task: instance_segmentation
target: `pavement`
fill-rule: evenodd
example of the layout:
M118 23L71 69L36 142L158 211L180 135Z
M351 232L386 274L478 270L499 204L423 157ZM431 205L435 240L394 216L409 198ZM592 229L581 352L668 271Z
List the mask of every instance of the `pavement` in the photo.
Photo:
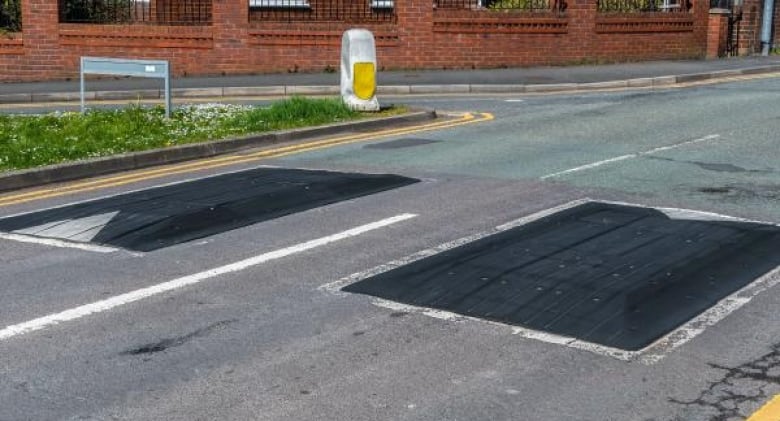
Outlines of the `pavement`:
M383 71L378 74L378 93L388 95L423 94L513 93L536 92L581 91L610 88L643 87L673 84L714 78L780 71L780 56L744 57L713 60L663 61L557 67L539 67L500 69L460 70L425 70ZM173 96L178 98L261 97L293 95L330 95L339 93L339 75L335 73L289 73L236 76L189 77L174 78L172 82ZM0 84L0 103L21 103L63 101L77 101L79 97L79 84L77 80L62 81ZM155 99L164 96L160 80L112 77L87 81L87 100Z

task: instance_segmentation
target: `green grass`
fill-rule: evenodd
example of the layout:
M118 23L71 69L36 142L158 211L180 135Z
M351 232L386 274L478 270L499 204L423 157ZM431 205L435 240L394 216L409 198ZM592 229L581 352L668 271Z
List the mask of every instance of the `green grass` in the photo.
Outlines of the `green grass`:
M56 113L32 116L0 115L0 171L16 170L70 161L218 139L277 130L320 125L360 118L365 115L351 111L338 99L309 99L297 97L277 102L265 108L230 105L207 104L184 107L173 111L171 119L165 119L163 107L147 108L136 106L115 110L92 110L83 115L79 113Z

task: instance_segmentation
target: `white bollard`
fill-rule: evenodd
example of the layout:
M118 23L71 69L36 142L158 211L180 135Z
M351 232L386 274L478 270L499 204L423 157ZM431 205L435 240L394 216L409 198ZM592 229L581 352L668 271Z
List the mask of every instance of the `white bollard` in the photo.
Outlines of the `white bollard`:
M341 93L344 103L353 110L364 111L378 111L380 107L376 95L376 71L377 67L375 45L373 34L369 31L364 29L351 29L344 32L342 39L341 72Z

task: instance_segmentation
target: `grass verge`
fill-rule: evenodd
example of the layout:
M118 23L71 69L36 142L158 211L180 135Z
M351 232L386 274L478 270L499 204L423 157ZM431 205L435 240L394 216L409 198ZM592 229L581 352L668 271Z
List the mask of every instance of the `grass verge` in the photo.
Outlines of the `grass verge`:
M170 119L165 119L163 107L149 108L135 106L114 110L93 110L83 114L73 112L42 115L0 115L0 171L16 170L77 160L227 138L271 131L320 125L358 119L368 115L349 110L339 99L313 99L294 97L262 108L236 105L212 104L186 106L175 110ZM390 115L398 111L390 109Z

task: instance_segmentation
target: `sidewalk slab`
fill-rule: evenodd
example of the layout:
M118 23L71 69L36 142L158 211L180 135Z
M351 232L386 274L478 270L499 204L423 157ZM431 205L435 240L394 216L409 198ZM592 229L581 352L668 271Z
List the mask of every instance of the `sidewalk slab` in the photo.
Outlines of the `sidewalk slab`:
M545 92L662 86L732 76L780 72L780 56L764 57L744 57L713 60L663 61L608 64L604 65L458 70L426 70L382 71L377 74L377 92L382 95L495 93ZM172 82L174 98L205 98L301 95L339 95L339 74L329 73L287 73L273 74L174 78ZM79 83L75 80L0 84L0 103L78 101ZM159 98L162 87L159 81L139 78L112 78L89 80L87 99L136 99L141 91L141 98Z

